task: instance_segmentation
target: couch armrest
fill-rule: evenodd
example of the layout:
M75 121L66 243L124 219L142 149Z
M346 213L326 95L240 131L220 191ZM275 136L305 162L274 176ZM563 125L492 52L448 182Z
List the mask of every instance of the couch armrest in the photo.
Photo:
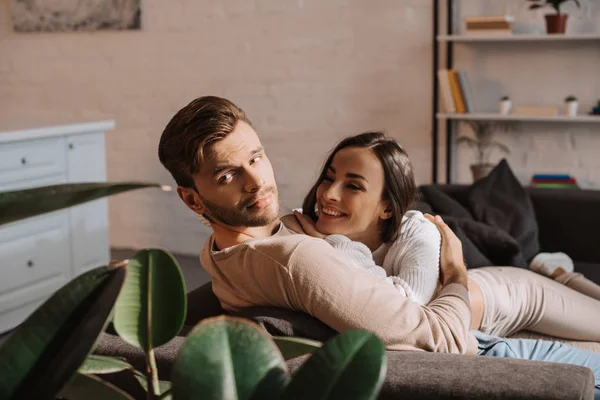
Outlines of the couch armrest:
M600 263L600 253L597 248L598 244L598 227L600 227L600 191L594 190L559 189L527 188L535 210L539 231L539 239L542 251L549 252L563 251L577 262L594 263Z
M465 398L486 400L491 399L594 399L594 377L592 371L587 368L565 364L481 356L454 355L435 353L388 351L387 374L378 399L392 399L403 398L420 400ZM305 356L287 362L293 374L304 361Z

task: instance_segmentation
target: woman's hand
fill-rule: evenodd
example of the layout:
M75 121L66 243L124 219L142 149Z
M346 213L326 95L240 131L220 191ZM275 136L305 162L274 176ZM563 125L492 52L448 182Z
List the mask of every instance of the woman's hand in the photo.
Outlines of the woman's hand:
M433 216L429 214L424 214L429 221L435 224L440 232L442 240L441 242L440 265L442 285L445 286L451 283L458 283L467 288L467 270L464 261L462 249L462 244L460 240L442 219L440 216Z
M288 214L282 217L281 216L281 220L286 227L289 230L299 234L305 234L304 230L303 230L302 226L294 214Z
M304 234L314 237L324 239L327 235L321 233L316 229L315 222L311 220L308 216L302 214L294 210L294 215L301 226Z

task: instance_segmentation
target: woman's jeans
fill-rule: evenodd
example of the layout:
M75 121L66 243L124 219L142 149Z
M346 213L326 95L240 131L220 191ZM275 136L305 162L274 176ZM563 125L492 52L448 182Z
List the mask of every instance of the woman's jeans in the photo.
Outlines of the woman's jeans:
M556 362L577 365L586 367L592 370L595 378L595 399L600 400L600 354L572 347L559 342L554 342L545 340L510 338L503 338L487 335L477 331L472 331L478 341L478 355L523 359L539 361Z

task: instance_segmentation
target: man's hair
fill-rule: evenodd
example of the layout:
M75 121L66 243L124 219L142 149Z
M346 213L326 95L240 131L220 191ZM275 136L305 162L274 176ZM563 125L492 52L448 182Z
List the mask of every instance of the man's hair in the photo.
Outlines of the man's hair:
M383 200L390 203L392 214L391 218L383 220L383 228L380 237L385 244L396 240L400 232L400 227L403 215L414 206L417 194L417 190L412 167L407 153L397 141L388 137L382 132L366 132L358 135L349 137L341 141L331 152L325 163L318 179L305 198L303 204L303 213L307 215L316 221L317 217L315 210L317 189L325 177L335 155L342 149L351 147L366 148L372 151L381 163L384 173L384 186L382 196Z
M214 142L222 139L233 132L238 122L243 121L251 125L244 111L229 100L214 96L204 96L194 100L175 114L165 128L161 136L158 151L159 159L162 164L171 174L178 186L195 188L193 177L199 170L204 160L204 153Z

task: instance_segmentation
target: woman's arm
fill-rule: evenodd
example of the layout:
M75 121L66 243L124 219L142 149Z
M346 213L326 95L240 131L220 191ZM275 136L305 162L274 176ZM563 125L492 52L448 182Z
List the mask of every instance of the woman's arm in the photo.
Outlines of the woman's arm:
M441 236L436 226L425 218L422 213L415 211L409 211L404 219L399 238L390 247L382 265L387 274L401 279L411 288L417 302L421 304L427 304L434 298L439 282L439 271Z

